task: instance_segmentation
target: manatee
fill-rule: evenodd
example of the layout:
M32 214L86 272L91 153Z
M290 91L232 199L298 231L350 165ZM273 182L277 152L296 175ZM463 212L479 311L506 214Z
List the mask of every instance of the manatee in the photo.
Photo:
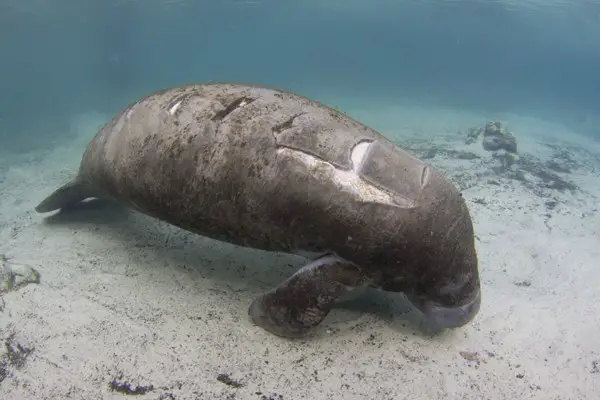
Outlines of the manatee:
M193 233L235 245L281 253L310 254L306 264L286 280L254 300L247 311L254 324L275 335L291 338L303 336L319 324L341 298L362 287L403 294L423 313L425 322L442 329L463 327L477 315L482 300L472 220L461 193L439 173L374 130L340 112L308 98L285 91L251 85L212 83L169 88L149 95L130 105L102 127L88 145L75 178L55 191L35 208L40 213L66 208L89 198L114 199L130 208Z

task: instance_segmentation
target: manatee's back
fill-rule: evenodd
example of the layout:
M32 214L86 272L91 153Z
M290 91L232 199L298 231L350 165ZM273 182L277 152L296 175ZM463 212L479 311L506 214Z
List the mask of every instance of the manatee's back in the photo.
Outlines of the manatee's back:
M302 248L318 250L337 241L345 241L350 231L366 245L376 246L382 235L368 230L375 225L380 229L399 219L397 210L411 210L422 200L421 188L431 175L428 167L391 143L373 130L336 111L308 99L288 93L258 87L223 84L191 85L155 93L131 105L105 125L91 142L82 160L77 187L85 187L96 195L119 199L148 214L201 234L256 247Z
M151 95L130 106L105 126L90 144L83 159L79 179L104 195L123 200L143 212L201 234L255 247L275 247L281 250L299 248L317 251L339 240L346 240L350 231L367 246L377 246L382 239L381 229L400 219L398 211L414 209L423 200L422 189L431 175L429 167L395 145L375 131L337 111L297 95L258 87L224 84L209 84L174 88ZM379 234L367 230L376 225Z

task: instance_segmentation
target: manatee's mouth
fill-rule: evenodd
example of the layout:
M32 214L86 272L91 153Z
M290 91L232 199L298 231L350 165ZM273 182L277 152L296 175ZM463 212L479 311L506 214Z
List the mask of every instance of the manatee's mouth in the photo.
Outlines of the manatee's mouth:
M481 303L481 292L479 291L474 299L467 304L455 307L448 307L440 305L432 301L426 300L416 299L408 297L412 304L423 313L425 321L430 327L439 329L450 328L457 328L463 326L472 321L479 311Z

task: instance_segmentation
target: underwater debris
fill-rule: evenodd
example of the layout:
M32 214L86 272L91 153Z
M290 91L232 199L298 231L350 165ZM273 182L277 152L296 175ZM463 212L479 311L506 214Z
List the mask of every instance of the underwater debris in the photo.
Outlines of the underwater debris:
M480 360L480 356L478 352L460 351L459 353L461 357L467 361L472 362L479 362Z
M570 173L574 170L579 169L583 167L582 163L576 160L572 152L567 148L554 144L546 144L546 146L553 150L553 154L552 159L546 162L545 166L555 172L566 174Z
M530 287L532 283L528 280L524 280L522 281L518 281L514 282L514 285L521 287Z
M478 141L480 136L483 136L483 148L488 151L494 151L503 150L515 154L517 153L517 143L514 134L506 129L499 121L490 121L483 127L473 127L468 130L467 136L465 142L467 144L472 144Z
M472 144L476 142L484 131L484 130L485 129L481 128L471 127L473 128L470 128L467 134L467 137L465 141L466 144Z
M477 155L471 152L461 151L456 151L458 152L454 152L454 154L455 158L465 160L473 160L481 158Z
M284 399L283 395L275 393L273 393L269 395L263 394L262 392L258 391L254 393L256 394L254 395L261 396L260 399L261 400L284 400Z
M515 135L498 121L490 121L483 127L476 127L469 129L465 143L474 144L479 138L483 137L482 145L485 150L491 152L491 157L496 163L491 168L492 172L497 175L522 182L525 186L537 193L545 189L550 189L562 192L567 191L577 191L577 186L563 178L560 174L570 173L578 165L569 152L561 148L555 148L555 153L552 160L544 162L528 154L517 154L517 143Z
M499 161L499 165L492 169L496 172L500 174L511 170L516 173L517 169L519 160L518 156L503 149L492 153L492 157L498 161Z
M127 395L143 395L149 392L154 390L154 386L152 384L145 386L135 385L123 380L122 373L119 376L111 381L108 387L113 391Z
M40 284L40 273L28 265L15 263L11 262L4 254L0 254L0 295L17 290L29 284L33 283Z
M566 166L561 164L555 160L551 160L546 162L546 166L550 169L556 172L563 173L569 173L572 171Z
M16 369L20 369L24 367L27 359L34 350L34 347L25 347L15 339L15 334L13 331L4 341L4 348L2 354L0 354L0 383L8 377L12 376L11 370Z
M228 386L235 388L241 388L245 386L244 384L231 378L229 374L223 373L218 375L216 379L220 382Z
M555 189L561 192L568 190L573 192L578 189L576 185L564 179L559 175L551 170L543 163L531 156L527 155L520 158L520 168L538 179L537 186L541 188Z
M519 159L517 152L517 144L516 139L513 133L508 131L499 121L490 121L483 127L474 127L469 129L466 140L466 144L473 144L483 135L482 145L485 150L491 152L493 157L501 162L500 169L505 170L516 164Z
M493 121L486 124L483 134L484 137L483 144L484 149L488 151L497 151L502 149L514 154L517 154L517 144L516 139L512 132L510 132L498 121Z

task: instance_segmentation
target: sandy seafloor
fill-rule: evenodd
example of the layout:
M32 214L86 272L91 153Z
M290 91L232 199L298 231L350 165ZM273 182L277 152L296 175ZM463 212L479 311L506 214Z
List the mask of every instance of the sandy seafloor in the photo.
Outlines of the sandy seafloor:
M517 115L483 115L449 110L390 106L346 111L362 120L378 121L377 129L446 173L462 189L474 219L484 298L479 316L467 327L431 336L420 331L403 299L373 294L333 312L311 338L294 342L276 337L251 324L246 311L254 297L284 279L306 261L299 257L242 249L189 234L139 214L105 203L90 203L78 211L46 219L33 211L34 205L74 174L85 146L108 116L92 113L73 117L69 142L34 154L3 154L0 159L0 250L19 274L28 274L27 265L39 272L41 279L4 294L0 302L0 399L286 399L594 399L600 392L600 219L598 212L600 189L600 143L581 137L561 126ZM499 161L478 142L465 144L468 128L481 127L493 117L505 122L517 138L522 180L515 179L515 170L498 171Z

